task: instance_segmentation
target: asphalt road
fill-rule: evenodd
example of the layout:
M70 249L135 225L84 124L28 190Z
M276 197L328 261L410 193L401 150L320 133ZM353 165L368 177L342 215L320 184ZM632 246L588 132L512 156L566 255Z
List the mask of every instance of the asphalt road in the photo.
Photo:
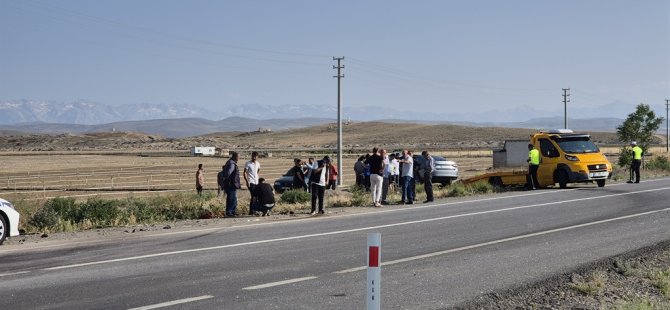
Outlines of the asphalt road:
M152 237L37 249L0 251L0 309L364 309L366 281L366 233L379 231L382 236L382 262L381 301L383 309L435 309L448 308L486 293L534 282L584 264L670 239L670 179L656 179L637 184L617 184L599 188L587 185L564 190L553 189L530 192L517 192L385 209L377 212L342 216L322 216L301 220L170 233Z

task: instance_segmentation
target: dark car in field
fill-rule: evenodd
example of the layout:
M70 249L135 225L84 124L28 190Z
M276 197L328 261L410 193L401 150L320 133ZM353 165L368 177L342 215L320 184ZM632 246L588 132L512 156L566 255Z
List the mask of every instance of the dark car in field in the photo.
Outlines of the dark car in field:
M283 175L280 178L276 179L273 186L276 193L281 193L288 190L291 190L293 185L293 174L292 172L293 168L291 168Z

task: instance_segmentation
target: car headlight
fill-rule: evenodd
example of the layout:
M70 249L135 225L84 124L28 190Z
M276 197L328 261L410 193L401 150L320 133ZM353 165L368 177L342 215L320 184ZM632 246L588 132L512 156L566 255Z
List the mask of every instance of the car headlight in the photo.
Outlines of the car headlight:
M579 161L579 158L576 156L565 154L565 158L570 161Z

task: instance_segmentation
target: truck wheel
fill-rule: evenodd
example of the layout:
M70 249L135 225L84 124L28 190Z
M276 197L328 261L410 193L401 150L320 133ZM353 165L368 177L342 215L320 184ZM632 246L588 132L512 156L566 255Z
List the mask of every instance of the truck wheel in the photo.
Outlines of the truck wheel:
M595 181L597 182L597 186L600 187L604 187L606 183L606 180L604 179L600 180Z
M559 187L563 189L567 187L567 184L569 180L568 176L566 172L562 170L558 171L557 177L559 185Z
M3 243L9 233L9 230L6 223L4 216L0 214L0 245Z

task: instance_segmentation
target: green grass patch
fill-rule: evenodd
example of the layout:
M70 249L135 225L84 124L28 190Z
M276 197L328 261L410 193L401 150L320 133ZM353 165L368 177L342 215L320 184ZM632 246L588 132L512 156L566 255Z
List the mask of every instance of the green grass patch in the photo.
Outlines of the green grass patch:
M669 309L667 303L664 308L663 305L659 305L655 303L647 298L636 298L632 300L627 300L619 302L615 307L615 309L620 310L644 310L665 309Z
M637 263L631 263L617 258L617 259L614 260L614 265L616 272L622 275L627 276L635 276L639 274L639 264Z
M305 191L300 189L295 189L297 190L291 190L283 192L280 197L280 201L284 203L291 204L301 204L306 203L311 201L311 194Z
M606 285L608 277L606 273L602 271L598 271L590 274L584 279L573 279L573 283L569 286L576 291L588 296L594 296L599 294L603 291Z
M664 270L660 269L650 271L646 276L652 283L655 287L659 289L662 294L667 298L670 299L670 268Z

